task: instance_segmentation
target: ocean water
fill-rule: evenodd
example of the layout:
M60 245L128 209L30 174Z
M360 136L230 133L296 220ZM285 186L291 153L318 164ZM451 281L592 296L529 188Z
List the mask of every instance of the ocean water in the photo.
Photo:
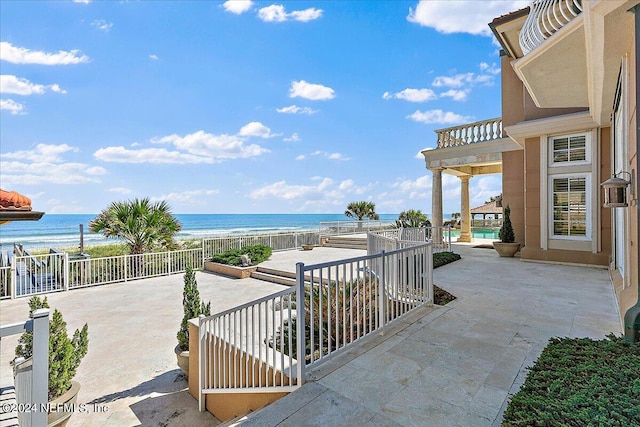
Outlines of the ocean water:
M339 221L350 220L343 214L175 214L182 225L182 230L177 234L178 239L195 239L228 235L314 230L318 230L320 222ZM20 243L29 248L54 248L78 246L80 242L79 224L83 224L85 246L108 243L117 241L89 231L89 223L97 214L46 214L38 221L13 222L0 226L0 245L4 250L8 249L15 243ZM392 222L398 218L398 214L380 214L380 220Z

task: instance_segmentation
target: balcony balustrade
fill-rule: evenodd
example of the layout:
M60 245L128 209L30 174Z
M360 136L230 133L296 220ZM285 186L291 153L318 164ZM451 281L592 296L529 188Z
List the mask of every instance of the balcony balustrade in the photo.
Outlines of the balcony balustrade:
M547 39L566 25L582 12L582 0L534 0L531 5L529 14L524 24L519 36L519 41L523 54L526 55L540 45Z
M503 137L502 120L500 117L443 129L435 130L438 136L437 141L437 148L444 148L461 146L476 143L499 139Z

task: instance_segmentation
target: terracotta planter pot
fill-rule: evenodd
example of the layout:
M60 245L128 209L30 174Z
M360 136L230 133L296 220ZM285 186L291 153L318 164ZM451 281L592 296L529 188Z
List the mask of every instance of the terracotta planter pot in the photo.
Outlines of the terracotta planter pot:
M189 370L189 350L183 351L178 347L180 346L176 346L174 350L177 357L177 363L179 367L187 378L188 378Z
M493 247L498 253L500 257L513 257L520 247L520 244L517 242L511 243L507 243L496 241L498 242L493 242Z
M56 408L56 412L49 412L47 418L47 427L65 427L74 411L72 410L76 407L77 397L81 385L75 381L71 381L71 388L61 396L49 402L50 408ZM69 411L65 411L64 409L69 409Z

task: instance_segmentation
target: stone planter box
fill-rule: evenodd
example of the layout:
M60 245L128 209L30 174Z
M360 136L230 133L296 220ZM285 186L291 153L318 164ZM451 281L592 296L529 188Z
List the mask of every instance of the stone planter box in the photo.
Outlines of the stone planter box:
M315 245L309 244L305 244L301 245L302 249L306 251L311 250L313 249Z
M215 273L240 279L249 278L253 272L257 271L257 266L242 267L227 265L209 261L204 261L204 270Z

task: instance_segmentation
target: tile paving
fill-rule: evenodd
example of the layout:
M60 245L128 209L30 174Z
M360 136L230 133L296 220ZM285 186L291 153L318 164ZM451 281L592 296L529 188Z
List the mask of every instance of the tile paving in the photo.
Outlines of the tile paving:
M588 336L600 339L610 332L622 333L613 292L606 269L532 263L498 257L493 250L455 245L463 260L434 270L434 282L459 297L446 307L424 307L385 328L384 335L374 334L337 357L309 371L309 380L302 388L275 403L235 422L247 426L330 426L334 425L427 426L499 426L508 396L518 390L526 375L526 367L533 363L551 336ZM76 377L83 385L78 401L104 405L105 413L74 414L68 427L91 425L114 426L154 425L173 426L212 426L220 423L208 413L198 413L196 401L186 393L186 382L175 366L175 334L181 318L182 275L178 275L53 294L49 298L52 307L61 309L71 330L89 322L91 348ZM201 296L212 301L213 311L220 311L278 290L280 286L251 279L240 281L198 272ZM319 248L310 251L275 252L267 266L294 271L296 262L314 263L363 255L365 251ZM0 302L0 323L20 321L28 312L26 299ZM0 351L0 385L11 381L8 365L18 337L3 339Z

